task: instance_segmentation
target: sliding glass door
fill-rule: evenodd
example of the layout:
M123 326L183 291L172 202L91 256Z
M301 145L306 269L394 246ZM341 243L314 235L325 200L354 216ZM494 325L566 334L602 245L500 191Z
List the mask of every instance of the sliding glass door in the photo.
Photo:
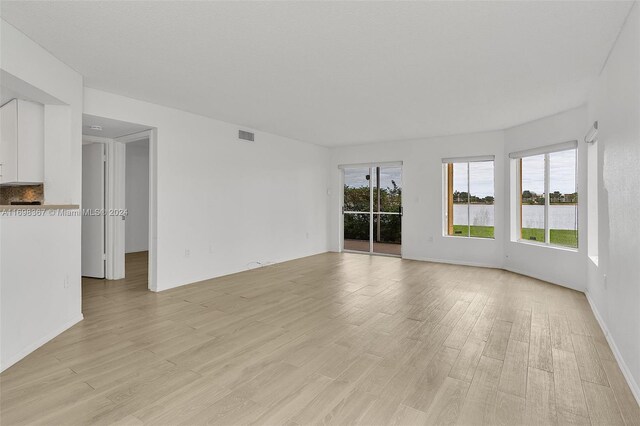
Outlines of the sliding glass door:
M402 168L398 165L381 165L369 167L343 167L344 180L343 233L343 249L350 251L401 256L401 228L402 224L401 183Z
M400 166L390 167L383 167L373 167L372 170L375 174L372 184L373 188L373 219L374 223L372 239L372 252L376 253L401 256L401 226L402 212L401 195L402 191L401 184L401 178L402 170Z
M343 217L343 232L344 242L343 246L345 250L364 252L370 252L371 218L370 210L371 208L370 168L347 168L343 170L344 174L344 194Z

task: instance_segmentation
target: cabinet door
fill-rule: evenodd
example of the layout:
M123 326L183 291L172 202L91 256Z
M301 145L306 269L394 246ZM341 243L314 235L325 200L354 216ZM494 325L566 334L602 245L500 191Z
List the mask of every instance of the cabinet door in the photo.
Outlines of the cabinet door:
M17 140L18 136L17 119L17 102L15 99L0 107L0 183L9 183L17 181Z
M17 177L20 182L27 183L42 183L44 180L44 105L28 101L18 100L18 106L17 110L18 118L17 122L18 130L17 147L18 145L17 166Z

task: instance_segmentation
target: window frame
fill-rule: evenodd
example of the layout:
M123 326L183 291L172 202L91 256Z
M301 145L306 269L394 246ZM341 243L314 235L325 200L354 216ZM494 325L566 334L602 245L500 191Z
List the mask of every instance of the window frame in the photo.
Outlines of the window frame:
M598 187L599 174L598 169L599 151L599 144L597 139L588 144L587 151L587 243L587 255L597 268L599 260L598 254L599 246L599 230L598 213L599 206L598 202L599 198Z
M509 154L512 162L515 162L515 185L516 189L515 198L517 212L516 215L516 238L511 240L519 243L572 251L578 252L580 247L579 231L580 227L579 214L579 201L580 199L578 167L579 169L579 151L577 141L567 142ZM575 192L578 198L578 202L576 202L576 247L552 243L550 236L549 215L550 205L550 179L551 175L550 158L550 154L568 151L575 151ZM544 155L544 196L545 200L544 207L544 230L545 240L541 241L522 239L523 192L522 181L523 176L522 171L522 162L523 158L530 157Z
M443 187L443 200L442 219L443 237L462 238L495 241L495 231L497 227L495 220L496 190L496 178L495 155L487 155L485 156L462 157L442 158ZM492 237L480 237L471 235L471 218L470 214L471 196L471 181L470 177L471 173L470 163L476 162L492 162L493 170L493 200L494 216L493 214L494 222L493 226L494 232ZM461 163L467 165L467 205L468 231L467 235L461 235L457 236L449 232L453 230L453 173L454 163Z

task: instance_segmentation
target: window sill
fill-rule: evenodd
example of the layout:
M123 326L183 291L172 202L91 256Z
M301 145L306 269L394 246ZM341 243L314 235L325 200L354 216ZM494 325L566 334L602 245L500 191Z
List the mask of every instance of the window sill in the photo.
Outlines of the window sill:
M491 241L495 241L495 236L494 238L474 237L446 235L443 235L444 238L456 239L465 240L471 239L476 240Z
M598 264L599 260L598 256L597 256L592 255L588 256L592 263L597 267L598 267Z
M578 252L578 248L562 247L564 246L553 245L539 242L535 242L526 240L514 240L516 241L511 241L513 242L521 244L526 245L545 248L556 250L571 252L576 253Z

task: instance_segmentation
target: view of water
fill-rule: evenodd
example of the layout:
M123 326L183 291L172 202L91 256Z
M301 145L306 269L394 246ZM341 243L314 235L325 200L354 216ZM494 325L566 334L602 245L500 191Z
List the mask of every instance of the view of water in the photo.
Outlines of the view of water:
M549 213L550 229L577 229L577 205L551 205ZM471 220L470 224L478 226L494 226L494 205L484 205L472 204L470 207ZM523 205L523 228L544 228L544 206L540 205ZM466 225L468 222L468 212L467 205L463 204L454 204L454 225Z

